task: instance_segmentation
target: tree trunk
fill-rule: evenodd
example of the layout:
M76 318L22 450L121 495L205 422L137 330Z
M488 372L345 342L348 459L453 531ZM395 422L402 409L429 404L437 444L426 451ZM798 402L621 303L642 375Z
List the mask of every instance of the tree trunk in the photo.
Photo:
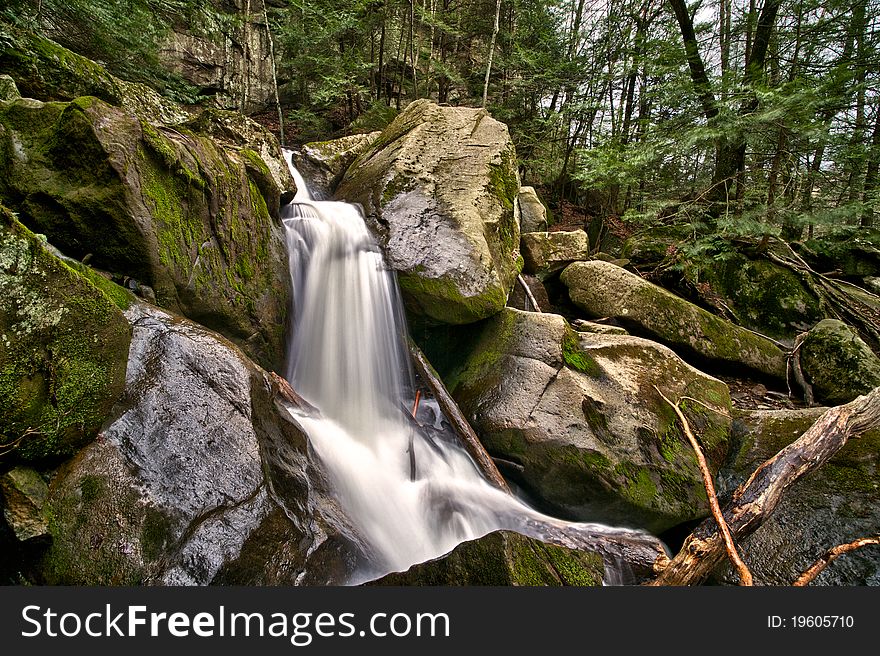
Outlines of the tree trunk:
M861 226L870 227L874 225L873 217L875 200L874 193L877 188L880 171L880 102L875 109L875 120L872 137L871 146L866 169L862 200L864 207L861 218Z
M496 6L493 30L491 38L483 89L482 106L485 108L487 104L489 84L496 40L499 29L499 21L501 4L501 0L496 0Z

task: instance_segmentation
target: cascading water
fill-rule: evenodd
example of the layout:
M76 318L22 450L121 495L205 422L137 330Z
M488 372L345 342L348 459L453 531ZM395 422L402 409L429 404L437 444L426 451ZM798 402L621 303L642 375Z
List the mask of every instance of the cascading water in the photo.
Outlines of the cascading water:
M327 471L341 505L360 534L370 569L356 574L354 583L440 556L463 541L473 539L497 529L509 529L540 537L554 526L588 527L595 529L597 525L572 525L544 516L486 482L464 449L434 430L437 422L429 420L422 430L404 414L412 404L413 388L408 356L401 337L406 327L396 282L356 206L338 202L312 201L301 175L290 165L299 189L293 201L283 209L290 255L294 310L288 382L321 412L319 416L296 415Z

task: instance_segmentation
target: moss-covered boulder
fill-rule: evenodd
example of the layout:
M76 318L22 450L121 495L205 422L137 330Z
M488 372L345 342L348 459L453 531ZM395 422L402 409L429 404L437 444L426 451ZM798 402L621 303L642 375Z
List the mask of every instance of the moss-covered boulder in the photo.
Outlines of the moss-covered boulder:
M472 344L458 343L464 363L445 373L445 381L491 454L511 464L510 470L533 497L566 516L661 531L682 522L706 516L708 507L695 456L676 422L674 411L660 396L654 386L676 402L680 398L713 469L717 469L727 453L730 400L727 385L688 366L670 350L652 342L631 336L576 333L561 316L508 309L487 321Z
M48 525L43 512L49 489L39 472L27 467L17 466L0 475L0 503L5 521L13 532L17 540L21 542L48 537Z
M802 369L820 401L832 405L844 404L880 385L880 359L860 337L848 326L839 320L825 319L812 328L803 341L799 351Z
M521 233L525 233L547 231L549 226L546 206L542 203L533 187L529 186L522 186L519 191L518 199L520 210L520 227Z
M461 107L441 107L424 99L411 103L381 134L379 138L351 165L335 195L339 199L363 204L369 226L378 235L390 266L398 272L399 283L409 312L430 322L458 324L468 323L490 316L503 308L517 273L519 230L516 201L519 190L515 151L506 126L490 117L486 110Z
M295 184L278 142L274 135L260 124L239 112L208 108L186 122L186 127L203 136L209 136L227 146L238 150L244 155L249 166L248 171L260 185L265 194L274 198L274 192L269 187L269 183L262 180L267 167L277 188L282 191L295 190ZM253 157L253 153L259 155L259 161Z
M306 143L301 149L292 153L292 159L294 164L306 180L313 197L320 199L330 199L350 166L380 135L379 130L363 134L356 134L332 140Z
M463 543L443 557L424 563L415 565L405 572L389 574L369 585L417 586L601 586L604 572L603 558L598 554L553 545L509 531L497 531L478 539Z
M709 295L717 295L727 308L735 315L737 322L741 325L776 338L791 339L798 333L807 329L824 316L818 299L806 287L795 272L772 262L760 256L749 257L737 251L730 251L723 257L704 260L697 259L684 262L683 269L685 279L693 286L705 285Z
M557 273L573 262L588 260L590 253L590 245L588 235L582 230L569 231L539 232L524 233L521 236L521 251L524 261L524 271L534 275L543 280Z
M115 301L124 304L127 296L123 289L109 297L88 279L51 254L44 241L25 228L8 209L0 206L0 441L3 451L15 444L15 455L28 460L68 456L93 438L123 389L131 330Z
M267 375L224 338L193 323L150 306L135 304L125 313L134 326L125 392L100 437L59 468L51 479L44 510L52 540L32 578L50 584L109 585L146 583L184 585L209 584L224 571L226 582L244 582L244 573L263 572L263 576L249 580L252 584L309 582L342 584L355 562L342 535L344 521L303 434L284 404L273 392ZM266 566L283 560L285 568Z
M626 239L620 250L621 257L631 260L635 264L641 266L654 266L675 255L685 242L693 238L693 228L688 225L670 225L668 226L656 226L636 232Z
M816 269L821 272L835 271L849 279L857 280L869 276L880 276L880 229L874 228L850 227L837 233L806 241L799 249L803 257Z
M737 544L756 580L757 585L789 585L830 547L876 534L880 521L880 459L880 431L874 430L852 439L823 466L801 479L785 492L776 510L755 533ZM804 410L736 410L735 433L738 446L720 476L720 493L729 492L746 480L759 465L798 438L822 415L826 408L813 408ZM880 585L880 547L868 547L841 557L820 574L813 585ZM716 574L724 581L733 582L736 576L725 565Z
M102 66L63 47L48 39L0 22L0 70L8 74L15 80L21 95L42 100L71 100L80 96L94 96L113 104L122 104L123 91L117 80Z
M153 287L159 304L196 320L234 339L265 367L278 368L283 359L284 333L290 285L283 231L278 215L280 192L268 167L256 151L227 145L183 127L168 130L154 126L121 109L89 96L66 103L45 103L24 99L0 106L0 198L19 213L23 223L44 235L65 253L80 260L91 253L93 265Z
M561 279L567 287L571 300L590 317L612 317L633 331L647 334L672 347L680 350L684 357L693 356L730 365L739 365L768 376L784 380L786 376L787 361L784 352L769 340L722 319L618 266L601 261L571 263L561 274Z

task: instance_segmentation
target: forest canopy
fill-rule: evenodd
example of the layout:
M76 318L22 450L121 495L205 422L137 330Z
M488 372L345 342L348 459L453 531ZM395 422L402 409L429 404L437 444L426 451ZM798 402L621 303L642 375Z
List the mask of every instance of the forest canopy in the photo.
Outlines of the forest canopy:
M302 142L381 128L410 101L424 97L452 105L485 106L509 126L516 145L524 182L539 187L552 209L567 201L591 214L622 217L639 225L662 217L732 235L780 235L792 242L814 232L873 226L880 169L880 96L878 92L878 6L875 1L801 0L521 0L273 0L239 0L83 0L12 1L1 12L6 20L38 31L100 61L120 76L151 82L179 101L198 102L197 90L160 67L156 52L165 32L179 24L223 26L224 4L266 15L275 44L278 86L289 141Z

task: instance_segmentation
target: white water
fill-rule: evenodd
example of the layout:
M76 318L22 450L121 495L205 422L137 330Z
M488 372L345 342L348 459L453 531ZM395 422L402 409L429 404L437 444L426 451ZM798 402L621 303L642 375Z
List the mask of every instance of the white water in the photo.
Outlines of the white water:
M356 207L345 203L312 201L299 173L291 166L299 190L293 202L284 208L294 295L294 314L288 380L299 393L320 410L320 416L295 415L329 474L339 501L364 542L361 546L371 564L369 571L357 573L354 583L443 555L460 543L504 527L535 535L550 526L596 529L597 525L572 525L544 516L486 482L464 450L432 429L440 424L431 406L424 407L425 428L417 429L404 413L413 403L412 378L401 335L406 329L396 282ZM598 526L605 531L627 532Z

